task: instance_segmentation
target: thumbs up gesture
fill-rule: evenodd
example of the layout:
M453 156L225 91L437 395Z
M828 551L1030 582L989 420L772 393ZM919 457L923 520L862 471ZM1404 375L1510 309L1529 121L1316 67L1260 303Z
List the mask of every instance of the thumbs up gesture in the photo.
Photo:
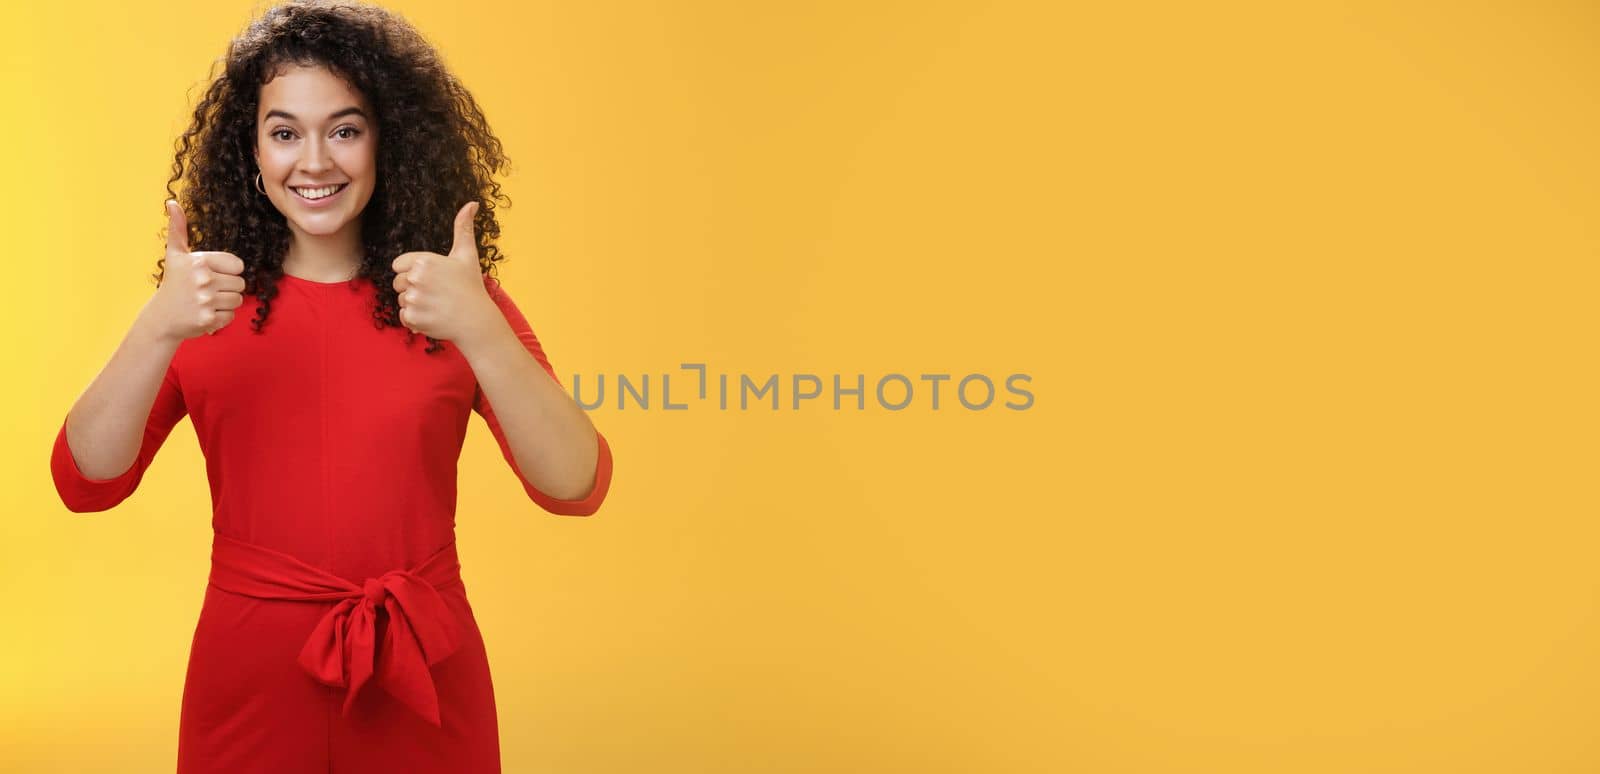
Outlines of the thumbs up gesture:
M458 211L454 223L454 238L451 250L445 255L420 251L403 253L391 263L396 275L393 285L398 294L399 318L408 329L435 339L460 342L475 338L490 330L493 324L504 319L487 290L480 265L473 220L479 208L478 202L469 202Z
M245 266L243 260L230 252L212 251L193 252L189 248L186 216L177 201L167 200L166 207L169 219L164 267L162 282L146 310L160 334L179 341L213 333L229 325L234 318L236 309L242 304L245 281L241 275Z

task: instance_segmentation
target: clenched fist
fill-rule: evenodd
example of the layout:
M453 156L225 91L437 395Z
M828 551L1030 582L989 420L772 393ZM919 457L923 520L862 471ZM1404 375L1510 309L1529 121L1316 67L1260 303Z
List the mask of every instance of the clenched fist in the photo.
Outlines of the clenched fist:
M234 320L235 311L243 302L242 292L245 288L243 260L230 252L214 251L191 252L189 248L186 217L177 201L169 200L165 203L169 219L163 279L155 296L145 308L156 328L163 335L180 341L214 333Z
M479 206L477 202L469 202L458 211L454 223L453 246L447 255L417 250L401 254L391 263L396 275L393 285L398 294L399 318L407 328L438 340L460 341L479 336L504 319L488 292L480 265L474 230L474 218Z

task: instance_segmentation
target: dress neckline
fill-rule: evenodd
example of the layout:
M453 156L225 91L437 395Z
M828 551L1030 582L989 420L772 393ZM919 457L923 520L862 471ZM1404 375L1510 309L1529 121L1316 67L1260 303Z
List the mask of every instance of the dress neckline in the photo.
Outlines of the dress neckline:
M314 287L330 288L347 287L359 282L364 278L359 275L346 280L331 282L321 282L303 278L285 273L280 278L291 283Z

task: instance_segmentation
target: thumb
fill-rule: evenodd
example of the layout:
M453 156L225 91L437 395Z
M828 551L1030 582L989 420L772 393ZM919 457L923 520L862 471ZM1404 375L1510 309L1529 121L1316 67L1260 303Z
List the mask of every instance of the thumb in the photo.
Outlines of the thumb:
M474 218L479 208L478 202L474 201L466 204L459 210L454 222L454 242L451 249L451 255L460 255L477 256L477 247L475 237Z
M165 205L169 219L167 234L167 246L169 250L185 253L190 252L189 248L186 217L181 207L176 200L168 199Z

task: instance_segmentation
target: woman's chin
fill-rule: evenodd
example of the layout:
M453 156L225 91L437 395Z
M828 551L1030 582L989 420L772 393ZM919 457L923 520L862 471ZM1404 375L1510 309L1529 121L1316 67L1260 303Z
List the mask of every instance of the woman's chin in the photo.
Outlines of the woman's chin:
M347 224L349 220L338 213L327 213L329 214L307 217L301 214L291 219L302 233L308 236L329 236L339 233Z

